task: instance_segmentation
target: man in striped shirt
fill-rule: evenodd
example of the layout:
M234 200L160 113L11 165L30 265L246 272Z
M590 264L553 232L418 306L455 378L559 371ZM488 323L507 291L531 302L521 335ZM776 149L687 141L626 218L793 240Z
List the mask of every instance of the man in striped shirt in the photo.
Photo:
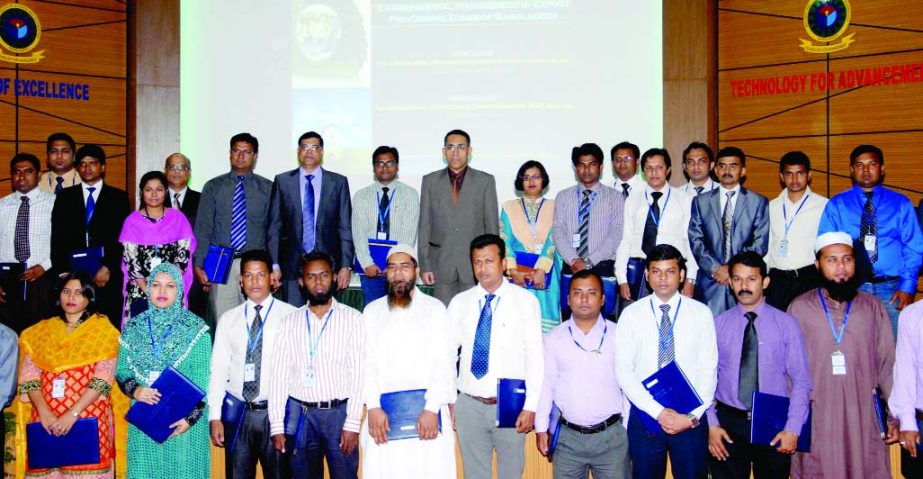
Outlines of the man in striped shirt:
M316 251L302 255L300 263L302 275L299 281L308 303L285 318L278 334L279 341L273 358L275 366L270 374L269 421L274 447L287 456L294 478L322 478L325 457L332 479L357 478L359 460L357 444L362 413L361 388L361 363L364 353L365 333L359 312L333 299L334 261L330 255ZM299 411L300 421L288 416L287 411ZM300 427L290 428L285 426L300 423Z

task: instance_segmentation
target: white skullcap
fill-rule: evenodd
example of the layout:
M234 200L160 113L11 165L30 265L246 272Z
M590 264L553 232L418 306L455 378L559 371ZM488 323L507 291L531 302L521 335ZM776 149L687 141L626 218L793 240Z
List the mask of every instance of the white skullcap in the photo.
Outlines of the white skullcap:
M388 251L386 259L390 259L391 256L395 254L402 253L409 255L414 261L418 261L416 253L414 248L406 244L397 244Z
M834 232L828 232L821 235L816 238L814 249L815 255L822 249L827 246L837 244L843 244L852 247L853 243L851 236L847 233L839 231Z

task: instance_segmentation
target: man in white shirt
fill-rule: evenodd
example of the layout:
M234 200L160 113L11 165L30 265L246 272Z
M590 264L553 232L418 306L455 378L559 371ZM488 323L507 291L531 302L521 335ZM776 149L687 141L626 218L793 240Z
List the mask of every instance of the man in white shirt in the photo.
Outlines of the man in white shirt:
M619 320L615 344L617 381L632 404L628 425L629 453L633 463L632 472L635 479L665 478L667 455L669 452L673 478L703 478L706 473L708 426L704 414L713 401L717 380L717 348L713 316L707 306L693 299L681 296L678 290L685 277L685 261L675 246L659 245L648 253L646 275L654 293L628 306ZM674 361L704 403L686 415L665 407L652 397L642 382L649 376ZM656 419L661 429L652 434L642 422L642 413Z
M615 175L614 188L627 200L632 193L641 189L644 185L644 179L637 172L638 162L640 154L639 146L624 140L611 148L610 153L614 177Z
M218 322L212 352L208 398L211 441L215 446L225 448L225 469L227 478L254 478L258 459L265 479L282 478L280 454L273 446L268 416L269 372L273 367L272 361L278 343L282 320L297 308L271 297L271 258L265 250L251 250L243 253L240 263L240 283L247 299L244 303L224 313ZM241 419L222 417L222 404L228 395L231 402L243 401L245 405Z
M454 296L448 307L454 338L453 347L461 347L457 388L460 393L454 409L465 479L490 479L492 475L492 453L496 450L498 476L502 478L521 477L524 466L524 435L533 428L544 372L544 365L540 307L536 298L527 290L506 281L503 274L506 270L505 244L497 234L484 234L473 239L470 246L470 257L478 285ZM523 409L517 419L515 428L496 428L498 379L525 379L526 395Z
M683 152L683 172L688 182L680 188L685 192L693 197L706 193L719 187L717 182L713 181L711 173L714 168L714 158L712 150L707 144L693 141L687 147Z
M665 149L653 148L646 151L641 158L641 166L647 180L646 184L626 202L623 235L616 254L616 275L619 285L619 294L624 300L619 304L627 306L632 301L650 294L650 290L643 278L644 262L647 253L658 244L670 244L677 248L687 261L688 272L681 291L685 296L692 297L698 267L691 253L687 234L691 208L691 197L668 183L671 172L671 157ZM628 279L636 273L641 279L633 283Z
M809 156L800 151L791 151L782 156L779 167L780 180L785 187L779 195L768 203L770 226L769 247L765 259L769 269L770 286L766 293L766 302L784 312L792 300L801 294L818 286L818 273L814 264L815 258L811 239L817 236L818 227L828 199L812 191L809 185L811 181L811 169Z
M282 321L282 328L278 335L281 340L275 352L270 380L269 419L274 447L289 458L293 476L297 478L322 478L325 458L331 479L356 479L358 475L358 441L362 410L361 390L365 332L360 312L334 300L334 258L327 253L315 251L302 254L299 261L301 271L300 286L308 304L297 309ZM293 423L302 425L291 430L287 426ZM290 412L297 414L297 418L287 418Z
M363 367L363 398L368 411L368 419L361 435L363 479L427 479L431 478L454 479L456 475L455 439L448 405L455 401L456 349L453 343L448 315L442 302L421 292L415 285L419 270L415 251L409 244L399 244L389 250L386 263L387 295L366 306L362 318L366 328L366 348ZM416 390L425 389L425 404L415 423L420 438L388 441L388 432L399 428L381 407L381 394Z

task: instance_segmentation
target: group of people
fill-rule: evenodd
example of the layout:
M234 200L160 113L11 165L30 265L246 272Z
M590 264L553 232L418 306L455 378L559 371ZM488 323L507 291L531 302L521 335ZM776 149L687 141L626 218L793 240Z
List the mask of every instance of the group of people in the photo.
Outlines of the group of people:
M849 156L853 187L828 200L810 189L811 163L802 151L787 152L779 161L780 195L771 201L743 187L747 156L735 146L717 151L693 141L682 154L683 187L670 185L673 164L668 151L621 142L609 150L615 185L600 183L605 155L593 142L573 148L571 158L577 183L546 199L551 179L541 162L524 162L513 181L520 197L498 204L494 176L470 167L471 137L460 129L446 133L442 151L446 167L424 176L420 193L398 179L399 151L384 145L372 153L374 182L351 195L347 178L323 167L324 138L311 131L297 139L298 167L269 180L253 172L260 142L247 132L230 138L230 171L208 181L200 194L188 188L192 162L179 152L166 158L165 172L149 171L139 180L140 208L132 212L126 192L104 183L107 156L97 144L77 147L69 135L57 132L47 139L47 173L34 155L19 153L10 161L12 193L0 200L0 222L13 234L0 237L0 352L0 387L17 412L16 473L31 477L208 477L210 444L224 448L227 477L299 477L322 478L325 463L332 478L356 477L361 457L363 478L455 478L457 441L465 478L490 478L494 454L499 478L522 476L526 433L535 430L537 450L551 460L558 478L664 478L669 456L674 478L796 477L801 478L889 478L888 443L900 442L905 477L923 474L917 448L922 411L923 307L912 303L923 258L923 237L910 199L882 186L885 154L873 145L858 145ZM161 445L124 420L132 403L155 405L168 393L151 386L170 367L208 393L185 417L169 425L174 434ZM45 469L29 467L22 427L37 422L52 436L66 436L78 420L96 420L100 462ZM689 410L676 410L651 393L653 376L677 367L701 404ZM788 397L786 414L768 444L751 441L754 405L763 394ZM388 416L385 395L424 390L422 410L410 426ZM498 391L504 380L521 381L522 405L511 424L497 426L507 398ZM215 247L233 252L226 281L205 268ZM362 312L336 300L358 273L365 305ZM410 428L417 439L388 439Z

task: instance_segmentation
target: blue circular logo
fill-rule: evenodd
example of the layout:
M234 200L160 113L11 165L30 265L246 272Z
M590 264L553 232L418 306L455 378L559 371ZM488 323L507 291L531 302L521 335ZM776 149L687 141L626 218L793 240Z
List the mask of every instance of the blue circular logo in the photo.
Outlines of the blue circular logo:
M16 53L23 53L29 51L37 45L41 32L40 25L38 19L32 11L23 5L11 4L0 8L0 45L9 50Z
M847 0L811 0L808 4L805 10L804 21L806 29L813 38L819 41L830 41L841 35L848 25L850 18L850 7Z

